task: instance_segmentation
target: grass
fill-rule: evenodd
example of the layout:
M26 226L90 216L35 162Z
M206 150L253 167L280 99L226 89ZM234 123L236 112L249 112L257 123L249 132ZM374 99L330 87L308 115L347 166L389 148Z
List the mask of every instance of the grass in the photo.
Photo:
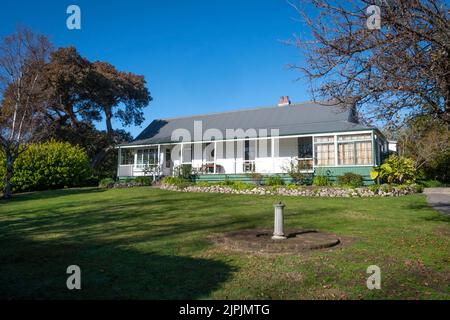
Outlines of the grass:
M427 207L424 195L418 195L395 198L360 198L356 199L275 197L170 192L152 188L141 188L106 190L91 188L52 191L18 195L10 202L0 201L0 299L7 299L297 299L450 299L450 219ZM227 231L258 227L272 227L272 204L280 199L286 204L285 225L296 228L313 228L353 238L351 243L339 249L315 251L299 255L253 255L228 251L209 242L207 236ZM73 264L80 265L82 272L82 290L69 291L66 287L66 267ZM382 273L382 290L368 290L366 286L366 270L369 265L379 265Z

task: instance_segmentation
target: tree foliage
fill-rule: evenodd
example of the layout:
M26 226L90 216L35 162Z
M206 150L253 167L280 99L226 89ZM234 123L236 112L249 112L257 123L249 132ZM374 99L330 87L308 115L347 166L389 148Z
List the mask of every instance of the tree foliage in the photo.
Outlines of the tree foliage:
M450 132L449 127L444 121L428 116L420 116L407 121L407 125L403 129L398 132L398 149L401 156L407 157L413 159L415 164L415 168L421 171L424 178L438 180L444 182L450 181Z
M12 188L12 192L17 192L41 190L69 187L82 186L91 174L89 162L86 152L80 146L74 146L66 142L61 142L52 141L44 143L34 143L29 145L19 156L14 163L14 174L11 180ZM0 156L0 177L4 177L6 173L4 164L5 160L4 152Z
M448 3L441 0L389 0L385 1L357 0L342 1L336 0L302 0L291 4L297 9L308 32L294 38L291 43L298 47L305 57L304 63L292 67L299 69L310 79L314 98L355 105L362 116L369 120L381 119L392 124L397 124L408 114L433 114L450 125L450 28ZM366 11L368 7L377 4L381 11L381 29L370 29L367 25L369 15Z
M78 140L85 139L85 134L88 129L92 134L94 121L104 121L106 129L106 134L99 132L95 133L99 140L90 140L97 145L96 154L90 154L91 164L96 171L103 166L105 160L111 153L115 144L130 140L122 131L115 131L112 125L113 118L124 126L139 125L144 121L143 110L152 100L143 76L127 72L118 71L114 66L106 62L97 61L91 62L79 54L74 47L68 48L59 48L51 55L50 62L46 65L45 74L47 81L46 92L49 104L47 116L53 130L52 136L61 131L71 131L72 138L78 135ZM91 133L90 138L94 138Z

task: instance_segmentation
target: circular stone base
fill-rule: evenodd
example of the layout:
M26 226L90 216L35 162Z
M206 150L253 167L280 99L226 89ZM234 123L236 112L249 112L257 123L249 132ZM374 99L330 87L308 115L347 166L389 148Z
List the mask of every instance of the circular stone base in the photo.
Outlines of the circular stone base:
M319 232L315 230L289 230L284 234L288 239L280 240L272 239L272 230L264 229L255 229L253 230L245 230L227 233L214 239L216 243L224 245L233 250L250 252L273 253L294 253L304 251L327 248L333 247L341 243L340 239L336 235Z

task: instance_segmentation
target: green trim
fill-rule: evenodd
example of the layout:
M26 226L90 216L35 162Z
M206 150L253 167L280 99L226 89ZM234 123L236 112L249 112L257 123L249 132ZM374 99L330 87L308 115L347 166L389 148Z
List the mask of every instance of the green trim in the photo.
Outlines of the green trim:
M314 173L311 173L311 176L318 175L327 175L332 182L336 181L338 176L340 176L348 172L359 174L363 177L363 181L365 185L370 185L374 183L370 176L370 172L373 167L371 166L347 166L345 167L319 167L315 169ZM221 182L227 179L233 181L239 181L249 183L253 183L253 181L249 175L243 174L211 174L209 175L199 175L196 177L196 181L203 181L213 183ZM263 179L269 176L274 176L272 175L280 176L286 184L292 182L292 178L287 174L269 174L267 175L263 175ZM308 184L311 184L311 178Z

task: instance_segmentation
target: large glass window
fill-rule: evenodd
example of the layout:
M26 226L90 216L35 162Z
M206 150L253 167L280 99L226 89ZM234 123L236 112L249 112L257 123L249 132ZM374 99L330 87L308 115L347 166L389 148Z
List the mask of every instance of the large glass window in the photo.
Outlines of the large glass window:
M361 135L354 135L338 136L338 165L368 165L372 164L372 142L370 134L363 134Z
M335 163L335 153L334 136L324 136L322 137L315 137L315 147L314 151L315 153L315 166L333 166Z
M153 165L157 164L157 149L144 149L142 150L138 150L137 157L137 164L141 166L148 165Z
M134 163L134 155L130 149L121 149L121 165L133 165Z

